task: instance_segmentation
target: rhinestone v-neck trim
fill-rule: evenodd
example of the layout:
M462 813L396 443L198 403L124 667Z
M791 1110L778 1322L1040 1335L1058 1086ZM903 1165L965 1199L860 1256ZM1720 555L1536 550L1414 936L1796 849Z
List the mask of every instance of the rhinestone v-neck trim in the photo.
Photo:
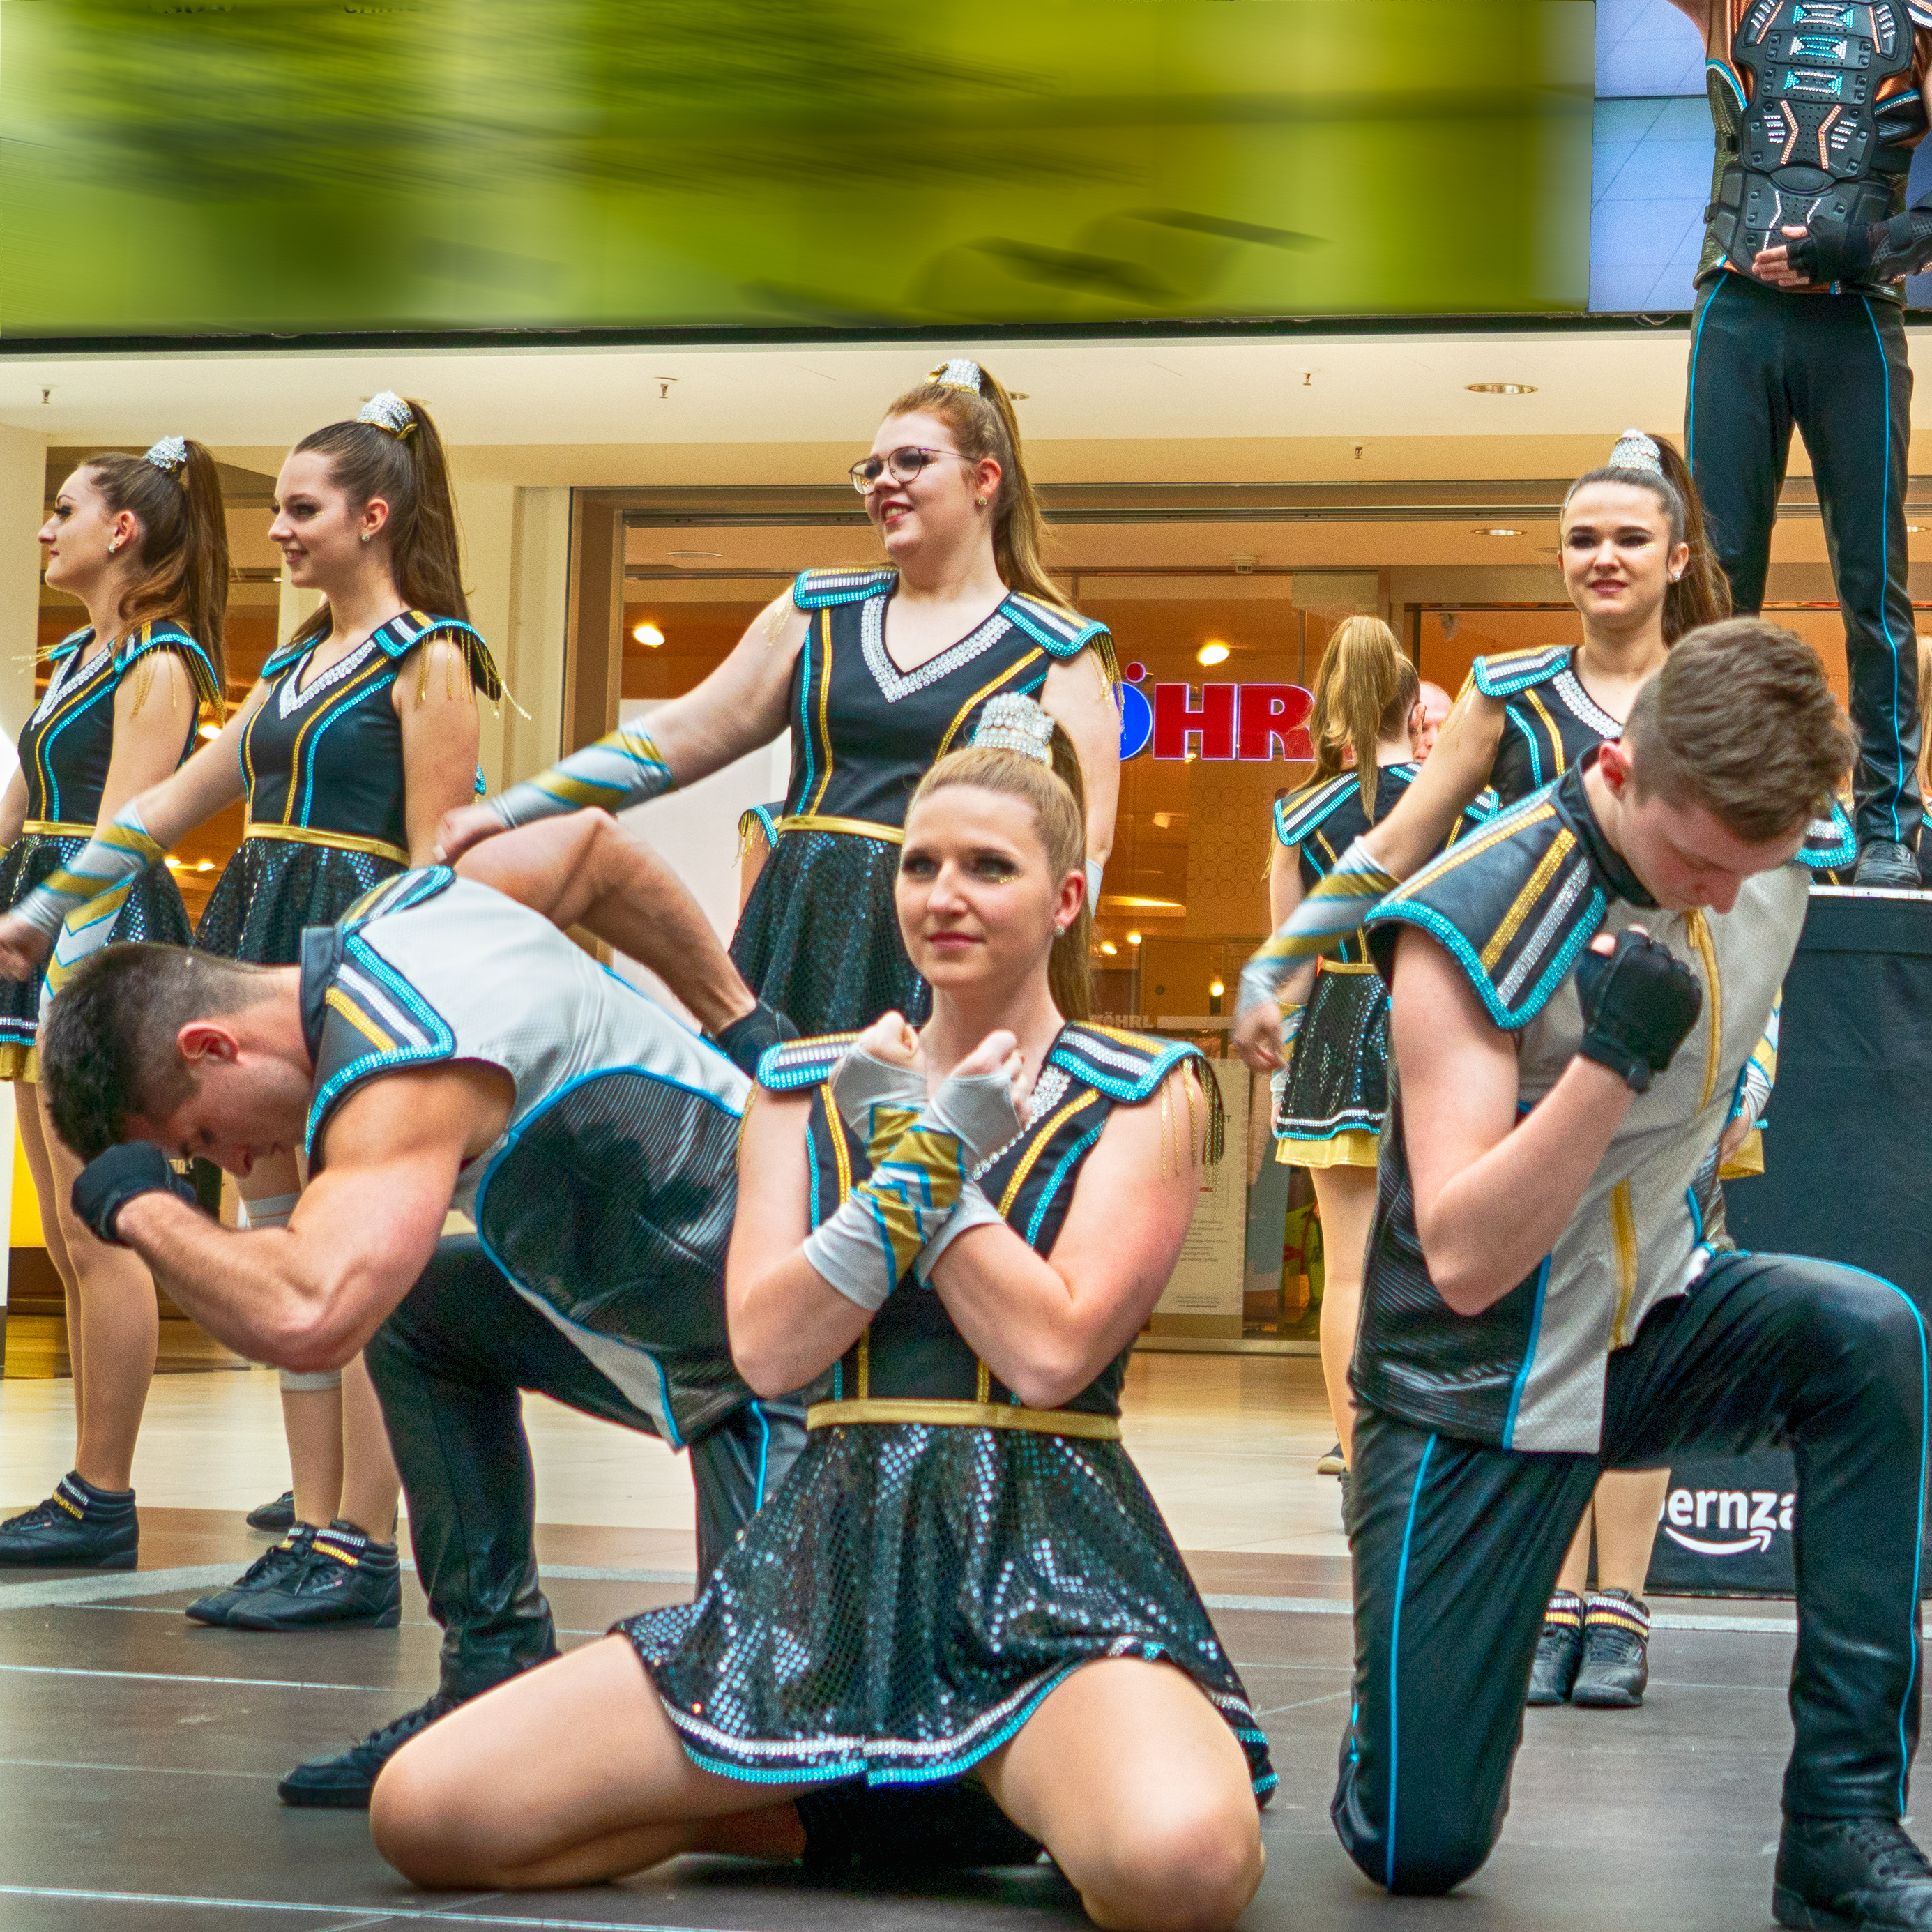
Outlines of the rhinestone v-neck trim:
M46 690L32 713L32 722L43 722L51 716L58 705L95 676L103 663L112 664L116 653L111 646L83 662L84 649L78 649L63 664L56 666L50 676ZM63 682L63 675L68 675L68 681Z
M1623 722L1612 717L1592 699L1574 671L1574 664L1557 674L1552 682L1565 704L1576 718L1605 738L1620 737L1624 728Z
M892 661L885 646L884 619L890 596L884 594L866 600L862 607L860 629L862 651L883 698L888 704L898 702L938 682L979 657L1013 627L1003 603L968 634L910 672L902 672Z
M300 688L302 674L314 656L313 648L300 658L282 680L277 695L280 716L286 721L359 668L377 648L376 637L373 633L354 650L315 677L304 688Z

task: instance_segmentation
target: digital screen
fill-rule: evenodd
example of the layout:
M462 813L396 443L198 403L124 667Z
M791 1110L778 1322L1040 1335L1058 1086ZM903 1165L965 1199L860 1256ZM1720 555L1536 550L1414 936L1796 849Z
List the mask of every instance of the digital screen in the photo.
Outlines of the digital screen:
M1593 14L1587 0L946 0L899 10L830 0L402 0L388 5L274 0L170 4L122 0L0 0L0 330L15 338L505 328L636 328L1130 323L1147 320L1579 310L1588 303Z

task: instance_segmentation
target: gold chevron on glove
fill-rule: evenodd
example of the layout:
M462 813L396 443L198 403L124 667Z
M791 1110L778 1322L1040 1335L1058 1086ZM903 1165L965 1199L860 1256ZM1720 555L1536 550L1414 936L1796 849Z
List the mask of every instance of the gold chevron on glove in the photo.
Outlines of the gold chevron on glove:
M586 808L599 807L614 812L645 802L675 788L675 778L648 733L637 725L622 725L602 739L560 760L533 779L512 787L488 804L506 828Z
M902 1279L957 1204L968 1177L964 1150L958 1136L928 1124L914 1124L903 1133L866 1181L854 1190L850 1200L865 1204L896 1280Z

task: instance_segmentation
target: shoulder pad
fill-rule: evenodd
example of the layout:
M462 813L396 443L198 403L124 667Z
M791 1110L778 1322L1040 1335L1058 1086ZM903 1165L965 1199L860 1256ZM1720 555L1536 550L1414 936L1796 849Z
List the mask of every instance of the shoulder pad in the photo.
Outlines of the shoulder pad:
M1856 833L1849 816L1835 799L1828 801L1828 810L1814 819L1796 857L1796 862L1814 872L1836 870L1856 865L1857 857Z
M794 580L792 593L794 605L801 610L814 610L832 606L863 602L889 591L897 580L897 572L888 568L869 570L808 570L800 573Z
M824 1083L860 1035L855 1030L782 1042L767 1050L760 1060L757 1072L758 1084L775 1093L793 1093Z
M316 640L310 638L284 644L272 651L263 663L260 676L264 680L278 676L298 662L311 648Z
M1082 1079L1117 1102L1130 1105L1142 1103L1152 1098L1168 1075L1184 1060L1201 1056L1190 1041L1164 1040L1088 1022L1069 1022L1048 1056L1048 1062Z
M202 704L220 710L225 705L225 696L213 663L203 646L177 622L166 619L143 624L124 643L118 653L119 666L123 669L143 655L157 650L172 650L183 657Z
M1354 772L1345 772L1331 780L1276 802L1274 809L1275 835L1281 844L1291 847L1298 845L1344 802L1350 793L1358 790L1358 777Z
M448 866L438 865L408 872L382 882L360 896L340 916L337 922L346 932L356 932L374 920L406 910L441 893L454 881L457 875Z
M742 813L738 824L741 842L748 841L754 832L760 832L768 844L776 845L778 836L778 821L784 812L783 801L772 804L760 804L751 806Z
M446 637L461 650L474 686L493 702L502 694L502 680L486 642L479 631L466 622L413 610L404 613L380 627L374 636L380 650L392 661L398 660L424 640L436 636Z
M350 933L345 934L340 962L322 999L325 1010L306 1134L306 1148L314 1159L321 1132L334 1107L356 1086L370 1077L446 1059L455 1052L454 1034L431 1006L370 947Z
M1528 1025L1553 994L1603 921L1608 902L1582 847L1556 809L1551 788L1545 788L1454 845L1383 900L1364 922L1377 962L1387 970L1400 926L1414 926L1436 939L1462 967L1496 1024L1508 1031Z
M1024 593L1010 592L1001 608L1010 621L1044 646L1054 657L1068 660L1090 646L1111 659L1111 634L1105 624Z
M1481 694L1492 698L1506 697L1552 678L1568 667L1573 654L1568 646L1558 646L1477 657L1472 670L1472 680Z
M92 626L84 626L67 635L50 649L46 654L50 661L57 662L69 657L92 640L94 634Z

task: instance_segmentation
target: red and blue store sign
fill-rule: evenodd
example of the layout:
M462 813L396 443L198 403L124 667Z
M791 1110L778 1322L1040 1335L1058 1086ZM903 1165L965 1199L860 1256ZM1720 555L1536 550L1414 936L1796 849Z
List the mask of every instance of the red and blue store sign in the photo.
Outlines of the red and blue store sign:
M1120 756L1124 762L1150 749L1156 760L1180 760L1192 752L1203 760L1268 761L1276 758L1306 762L1314 756L1305 722L1312 707L1312 694L1298 686L1283 683L1157 683L1143 689L1147 667L1136 661L1126 665L1119 694L1122 714Z

